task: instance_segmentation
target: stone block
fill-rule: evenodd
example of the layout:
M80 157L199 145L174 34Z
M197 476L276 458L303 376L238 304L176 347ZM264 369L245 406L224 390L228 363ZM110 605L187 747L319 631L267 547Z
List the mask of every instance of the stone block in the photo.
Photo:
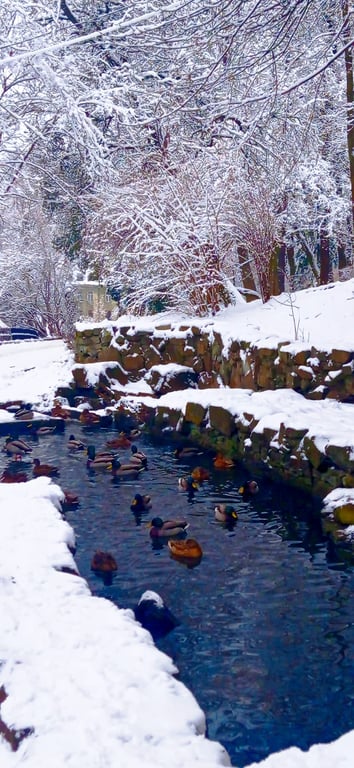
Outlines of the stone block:
M192 402L188 402L186 405L185 416L186 420L198 426L202 423L205 418L207 411L207 409L198 403Z
M229 437L236 432L236 428L234 418L230 412L226 409L220 406L209 406L209 418L211 427L219 432L224 436Z

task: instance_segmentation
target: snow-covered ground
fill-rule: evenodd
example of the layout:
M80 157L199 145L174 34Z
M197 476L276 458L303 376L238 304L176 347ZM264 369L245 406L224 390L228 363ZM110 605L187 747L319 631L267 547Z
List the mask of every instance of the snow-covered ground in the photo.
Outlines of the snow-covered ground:
M171 660L155 648L148 633L135 622L130 611L119 610L110 601L92 596L85 581L78 576L59 569L75 570L75 561L67 546L73 544L73 531L62 519L58 510L61 488L43 477L17 486L0 484L0 595L1 627L0 732L15 740L23 735L16 752L0 734L0 768L24 766L31 768L128 768L155 767L212 768L229 761L221 746L203 736L204 718L198 704L186 688L173 677L174 668ZM39 407L51 405L57 385L70 382L73 356L61 341L7 343L0 347L0 402L21 398ZM319 348L354 348L354 280L304 293L296 297L307 340ZM227 310L211 322L222 330L224 338L267 336L294 338L288 331L294 325L291 316L286 328L284 307L273 300L267 307L241 305L238 309ZM354 735L352 731L331 744L313 746L306 754L295 747L269 757L257 765L263 768L354 768ZM344 412L346 428L354 430L353 406L304 401L302 411L292 404L297 416L312 424L321 409L321 420L329 430L340 432L339 424ZM263 418L275 419L273 393L255 393L263 396ZM279 410L283 410L285 398L300 397L293 393L284 394ZM149 328L153 320L144 318L137 322ZM233 395L250 399L257 396L245 392ZM201 400L211 395L201 390ZM186 395L178 392L180 404ZM333 408L337 414L332 422Z

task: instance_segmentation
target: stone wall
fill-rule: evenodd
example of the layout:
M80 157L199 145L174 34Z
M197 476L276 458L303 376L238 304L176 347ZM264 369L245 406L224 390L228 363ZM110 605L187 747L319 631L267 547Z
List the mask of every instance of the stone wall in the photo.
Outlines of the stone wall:
M190 369L196 376L195 386L202 388L216 387L221 384L234 388L245 388L257 391L282 388L291 388L310 399L318 400L332 398L342 402L354 402L354 352L343 349L324 351L285 340L276 344L258 346L246 341L233 341L226 350L221 335L214 330L202 333L199 326L187 325L158 325L149 332L136 329L134 326L95 328L77 332L75 341L76 361L81 365L74 372L75 379L83 386L84 372L83 365L95 362L110 362L107 380L103 377L102 384L108 384L109 379L115 380L118 386L116 391L119 396L119 384L125 385L129 381L137 382L145 377L152 367L175 363Z

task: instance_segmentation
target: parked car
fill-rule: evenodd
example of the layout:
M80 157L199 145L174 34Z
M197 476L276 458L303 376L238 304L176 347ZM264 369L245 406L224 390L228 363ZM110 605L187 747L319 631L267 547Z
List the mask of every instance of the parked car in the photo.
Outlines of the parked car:
M12 340L38 339L41 337L39 332L35 329L30 327L11 327L11 336Z

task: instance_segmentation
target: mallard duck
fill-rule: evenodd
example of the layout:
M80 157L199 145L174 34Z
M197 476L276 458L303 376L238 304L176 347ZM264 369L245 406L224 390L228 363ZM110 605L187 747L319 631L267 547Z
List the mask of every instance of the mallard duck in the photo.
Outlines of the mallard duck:
M80 440L75 438L75 437L72 433L69 437L69 438L67 446L70 451L81 451L86 449L86 447L84 443Z
M151 501L151 497L148 495L143 495L136 493L132 501L130 508L135 513L142 513L150 510L152 506Z
M113 478L117 478L136 479L144 468L135 466L131 463L127 464L121 464L118 458L115 458L112 463L112 470Z
M34 436L46 435L51 434L55 432L56 428L55 426L41 426L37 427L32 423L26 426L31 430L31 434L36 435Z
M120 449L118 448L126 449L131 447L131 440L123 433L119 433L121 434L117 437L111 439L106 442L107 447L115 449L115 448Z
M244 482L242 486L239 488L239 492L244 498L257 494L259 491L259 487L256 481L254 480L249 480Z
M32 452L32 447L25 441L19 438L15 439L9 436L5 439L5 443L3 447L3 451L10 455L16 455L23 456L27 454Z
M192 497L199 488L198 483L194 480L192 476L188 476L184 477L178 478L178 486L179 490L184 491L188 493L189 497Z
M56 466L48 464L42 464L38 458L33 459L33 469L33 477L46 476L59 476L59 468Z
M94 555L91 562L91 570L100 572L105 573L111 573L118 570L116 561L112 554L104 551L97 550Z
M197 482L202 482L207 480L210 478L210 474L208 470L202 467L198 467L200 466L194 468L191 472L191 477Z
M200 544L194 539L187 539L183 541L173 541L175 540L168 541L168 547L173 558L186 562L186 564L199 564L203 554Z
M79 422L85 426L96 426L100 425L101 420L99 415L92 411L86 408L81 413L79 417Z
M96 454L95 446L90 445L87 449L87 453L88 457L86 463L87 469L96 471L97 470L106 470L110 471L112 470L114 455L109 453Z
M78 494L68 490L63 491L64 495L64 499L62 502L62 508L65 510L75 508L79 505L79 498Z
M232 505L231 505L221 503L216 505L214 511L215 519L220 522L227 523L235 522L238 518L238 514Z
M174 616L166 605L159 594L151 590L147 590L142 594L138 603L134 608L135 619L147 630L149 631L155 640L164 636L176 627L180 623Z
M190 524L183 520L168 520L164 521L159 517L154 517L149 524L150 532L150 537L153 538L177 536L177 535L184 534L187 530Z
M214 459L213 462L215 468L225 469L234 467L234 461L225 456L221 455L223 454L218 453Z
M130 458L131 461L139 461L142 465L146 467L147 463L147 457L144 452L138 450L137 446L135 444L131 445L131 454L132 454Z
M175 449L174 454L177 458L185 458L192 457L198 455L200 455L202 452L200 448L193 446L180 446Z
M4 470L0 478L0 483L19 483L26 482L28 479L26 472L13 472L9 469L4 469Z
M20 420L29 420L33 419L34 413L31 404L25 404L25 405L17 410L14 415L15 419Z

